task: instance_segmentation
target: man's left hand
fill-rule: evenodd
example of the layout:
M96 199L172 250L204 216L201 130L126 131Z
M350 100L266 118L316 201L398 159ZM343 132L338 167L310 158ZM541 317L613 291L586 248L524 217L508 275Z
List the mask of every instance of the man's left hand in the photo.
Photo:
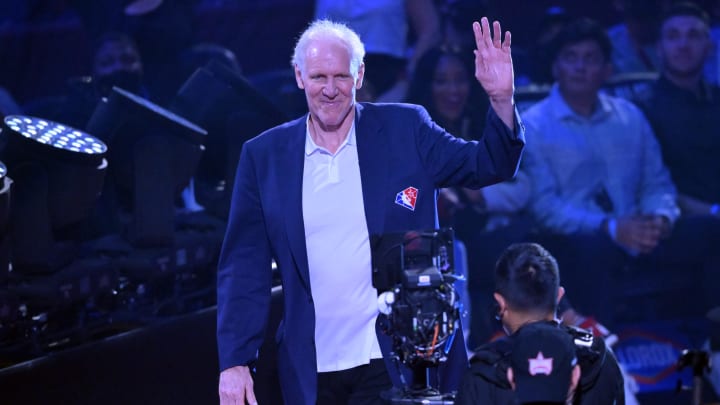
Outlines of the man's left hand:
M474 22L473 27L477 49L474 51L475 57L475 76L487 93L491 101L511 101L514 89L514 78L511 54L511 34L507 30L503 41L501 27L498 21L493 21L493 31L492 35L487 17L483 17L480 23Z

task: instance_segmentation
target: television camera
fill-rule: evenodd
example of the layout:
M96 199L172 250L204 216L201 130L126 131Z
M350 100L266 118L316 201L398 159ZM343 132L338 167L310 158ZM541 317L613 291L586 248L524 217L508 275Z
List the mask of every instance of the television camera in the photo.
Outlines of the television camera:
M399 233L390 233L371 237L373 277L373 286L379 291L378 301L383 331L392 337L392 352L390 356L397 364L402 363L412 371L412 380L408 383L406 378L402 378L404 386L401 393L395 393L390 400L392 404L413 403L444 404L452 402L453 393L443 393L434 385L431 371L447 361L449 352L460 326L460 310L459 297L453 283L461 278L454 273L454 234L451 228L427 231L411 231Z

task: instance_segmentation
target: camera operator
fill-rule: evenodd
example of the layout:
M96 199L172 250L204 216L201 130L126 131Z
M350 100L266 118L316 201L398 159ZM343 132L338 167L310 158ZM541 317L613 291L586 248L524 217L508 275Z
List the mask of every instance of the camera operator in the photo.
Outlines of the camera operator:
M497 317L501 322L508 336L480 347L473 354L470 367L463 377L455 404L517 404L517 398L507 373L512 363L513 353L528 345L538 343L533 334L526 331L544 325L554 327L568 334L575 344L577 362L580 367L580 379L573 397L567 403L580 404L625 404L623 378L616 360L602 339L593 339L592 334L581 329L561 325L556 318L557 304L565 292L560 285L558 265L554 257L540 245L532 243L513 244L505 250L497 262L495 272L496 285L494 297L498 307ZM546 399L534 398L534 400L550 402L559 395L568 395L569 379L567 384L556 384L554 392L548 384L545 394L549 395Z

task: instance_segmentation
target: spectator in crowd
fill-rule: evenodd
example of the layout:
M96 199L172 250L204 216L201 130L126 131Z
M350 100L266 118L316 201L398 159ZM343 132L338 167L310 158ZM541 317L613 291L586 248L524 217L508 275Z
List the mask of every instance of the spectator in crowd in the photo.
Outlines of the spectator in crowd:
M672 7L663 21L658 46L662 64L661 75L650 91L637 100L650 122L661 146L664 160L678 189L678 202L684 214L709 214L720 216L720 142L717 132L720 122L720 88L705 81L703 77L703 65L710 55L712 46L709 34L709 17L703 10L691 3L678 3Z
M720 157L720 137L716 134L720 123L720 88L707 82L703 76L703 67L711 52L710 24L707 13L692 3L677 3L669 11L663 20L658 43L658 49L662 64L661 76L647 93L638 100L652 125L661 147L664 160L678 189L678 201L686 221L696 222L699 230L703 226L720 226ZM720 325L714 322L711 327L710 346L716 359L720 362ZM720 393L720 374L715 374L711 381ZM708 287L716 290L717 283Z
M615 7L621 14L623 21L608 30L608 35L612 44L612 63L615 73L641 72L648 71L657 71L659 63L655 47L658 26L660 17L669 4L671 0L614 0Z
M541 230L538 240L547 245L570 270L564 274L565 284L573 294L570 299L579 312L593 315L611 325L614 319L614 303L617 298L613 277L629 264L655 269L652 275L661 274L659 269L697 271L706 291L706 304L717 302L717 295L712 291L720 274L715 246L720 245L720 228L710 222L680 219L675 187L662 160L660 148L649 124L640 110L628 101L603 94L599 90L611 72L609 40L601 26L585 18L569 25L559 38L559 47L554 59L553 70L557 81L548 97L526 111L524 115L531 140L525 154L526 173L532 178L531 211Z
M113 86L116 86L133 93L139 94L144 92L142 83L143 75L143 64L137 47L131 38L121 33L108 33L101 37L93 57L93 77L96 83L96 91L99 96L108 96Z
M485 116L489 105L486 96L473 78L472 53L465 49L442 46L430 49L420 58L410 82L405 101L424 106L436 122L453 135L468 140L480 134L485 122Z
M107 0L100 2L92 0L68 0L79 15L90 38L97 38L109 31L126 33L132 39L143 58L146 85L156 102L166 105L170 102L186 78L178 68L182 62L182 53L193 45L195 34L194 26L196 6L202 1L198 0Z
M455 403L459 405L480 404L515 404L535 401L557 403L598 404L624 404L623 378L615 357L607 347L603 339L593 338L592 334L582 329L561 325L556 317L557 305L566 290L561 286L558 262L543 246L533 243L512 244L502 253L495 268L495 290L493 297L496 302L497 316L509 336L482 346L473 352L470 369L464 375Z
M35 102L27 106L29 114L40 116L80 129L85 128L101 97L108 96L113 86L119 87L131 92L147 98L149 96L143 84L143 63L138 50L133 40L127 35L117 32L109 32L100 37L96 44L92 59L92 72L90 76L76 77L68 79L67 94L59 98L52 98Z

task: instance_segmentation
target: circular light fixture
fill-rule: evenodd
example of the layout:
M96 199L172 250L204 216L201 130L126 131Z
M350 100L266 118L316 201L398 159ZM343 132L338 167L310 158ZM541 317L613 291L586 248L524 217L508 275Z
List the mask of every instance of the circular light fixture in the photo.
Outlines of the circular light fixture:
M98 138L75 128L59 123L45 119L30 116L14 115L5 116L2 122L2 128L10 133L9 142L15 144L10 148L18 147L12 152L21 151L42 154L49 154L57 158L78 161L85 161L95 165L100 163L106 154L108 149L105 143ZM9 158L15 159L14 153L9 153Z
M48 120L25 116L11 115L4 118L4 122L7 127L26 138L57 148L73 152L89 154L102 154L106 153L107 149L106 145L101 141L93 136L73 128Z

